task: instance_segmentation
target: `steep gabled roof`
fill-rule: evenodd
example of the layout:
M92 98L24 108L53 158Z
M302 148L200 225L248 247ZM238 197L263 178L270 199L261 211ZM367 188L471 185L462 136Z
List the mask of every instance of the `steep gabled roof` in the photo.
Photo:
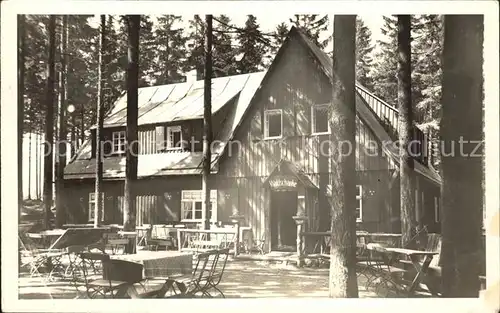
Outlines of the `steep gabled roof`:
M398 110L381 99L376 96L365 87L356 81L356 108L357 114L370 128L381 142L387 142L392 141L387 131L383 128L383 123L388 123L393 129L397 129L398 121ZM292 27L288 36L296 36L299 40L308 49L319 64L325 75L333 82L336 75L333 70L333 60L328 55L310 40L306 35L296 28ZM414 162L416 171L425 176L434 182L440 184L441 182L441 177L432 167L424 165L418 162ZM388 155L399 165L399 153L394 145L383 145L384 152Z
M204 92L204 80L198 80L198 81L139 88L138 95L138 125L164 123L183 120L198 119L203 118ZM254 83L260 83L259 77L263 76L263 72L237 75L217 78L212 79L212 114L216 113L226 104L246 88L252 88ZM121 126L126 126L126 108L127 102L125 93L115 102L110 112L105 115L104 122L104 127Z
M217 112L220 108L226 105L232 106L224 120L221 128L214 138L217 142L212 151L212 172L217 172L219 159L231 137L243 118L243 114L249 105L252 98L260 86L266 72L258 72L249 74L232 76L214 79L213 89L214 97L218 101L212 108L213 113ZM192 101L199 82L192 83L176 84L162 86L141 88L141 94L139 103L143 113L142 117L143 124L198 118L200 109L203 110L203 92L199 97ZM202 152L167 152L166 153L138 156L138 178L144 177L170 175L194 175L201 174ZM76 156L65 168L65 179L73 179L92 178L95 174L95 159L92 160L90 140L87 140L78 151ZM103 159L104 174L105 179L120 179L124 177L125 171L125 158L116 156ZM125 94L117 103L108 116L108 126L122 125L126 120L126 108L123 108L123 101L127 102ZM193 92L188 91L185 97L174 103L173 99L177 99L182 92L187 89ZM182 106L182 110L170 110L174 108L180 109ZM163 111L164 115L155 115ZM166 97L163 101L157 100ZM185 107L190 105L194 107Z

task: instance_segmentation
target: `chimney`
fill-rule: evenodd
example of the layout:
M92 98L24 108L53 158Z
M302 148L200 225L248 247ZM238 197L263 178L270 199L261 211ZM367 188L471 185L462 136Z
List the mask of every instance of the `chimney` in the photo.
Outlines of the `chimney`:
M196 81L197 81L197 70L195 69L192 70L186 73L186 82L188 83L192 83Z

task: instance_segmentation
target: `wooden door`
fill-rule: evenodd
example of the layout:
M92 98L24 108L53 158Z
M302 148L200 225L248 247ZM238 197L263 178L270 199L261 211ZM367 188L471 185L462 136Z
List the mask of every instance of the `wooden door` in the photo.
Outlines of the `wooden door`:
M296 241L297 229L296 224L293 218L297 213L297 191L271 191L271 204L270 208L271 212L271 244L272 250L279 250L288 249L293 250L296 245Z

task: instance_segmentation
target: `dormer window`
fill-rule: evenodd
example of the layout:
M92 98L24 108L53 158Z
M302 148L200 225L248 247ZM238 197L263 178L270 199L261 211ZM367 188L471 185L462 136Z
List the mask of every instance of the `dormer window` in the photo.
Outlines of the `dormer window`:
M274 139L282 137L282 128L283 124L282 117L282 110L278 109L273 110L266 110L264 113L264 139Z
M182 137L181 126L169 126L171 127L167 127L167 150L178 150L182 149Z
M116 131L112 133L112 144L113 142L112 149L112 153L124 153L125 151L126 136L126 132L124 131Z
M323 105L315 105L311 107L312 129L312 135L325 134L330 134L328 107L327 103Z

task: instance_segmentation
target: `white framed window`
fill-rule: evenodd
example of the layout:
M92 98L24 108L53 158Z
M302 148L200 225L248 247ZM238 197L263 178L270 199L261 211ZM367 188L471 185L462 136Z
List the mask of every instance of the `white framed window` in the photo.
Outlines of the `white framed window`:
M362 220L362 202L363 204L362 197L362 185L356 185L356 222L361 222Z
M181 194L181 213L182 221L194 221L201 222L205 220L205 213L202 209L203 195L201 190L183 190ZM210 190L210 198L209 219L214 222L218 221L217 220L217 190Z
M121 153L125 152L126 138L126 132L124 131L116 131L112 133L112 144L113 142L112 149L112 153Z
M283 129L283 118L281 109L276 109L272 110L266 110L264 113L264 139L276 139L282 137Z
M94 221L96 201L96 195L93 191L92 193L89 193L89 206L88 219L90 221ZM101 197L102 201L101 212L100 211L101 222L104 221L104 194L105 193L101 192Z
M329 108L327 104L320 105L313 105L311 108L311 119L312 123L311 124L312 128L311 131L313 135L325 134L329 134L330 132L329 118L328 109Z
M182 149L182 135L181 126L170 126L168 127L167 128L167 150L178 150Z

